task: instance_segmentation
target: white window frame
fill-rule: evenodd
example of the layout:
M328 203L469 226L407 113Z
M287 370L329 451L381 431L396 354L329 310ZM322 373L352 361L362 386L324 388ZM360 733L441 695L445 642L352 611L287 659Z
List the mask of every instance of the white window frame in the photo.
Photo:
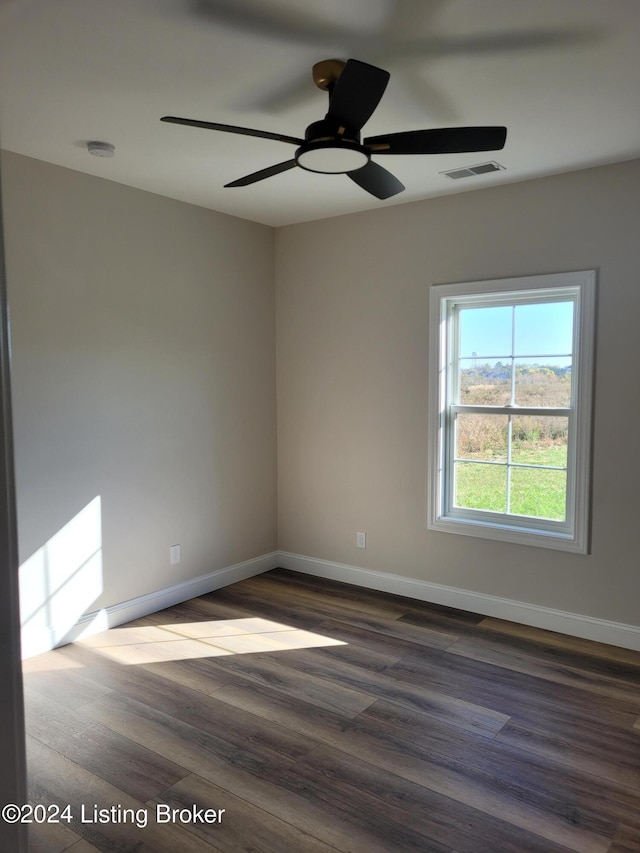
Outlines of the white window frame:
M594 270L432 286L430 294L429 401L429 450L428 529L585 554L589 553L590 513L592 400L593 392L595 333L596 274ZM574 301L571 401L566 409L539 409L515 406L507 408L511 414L552 415L567 417L569 421L567 464L567 516L564 522L454 507L450 497L453 479L453 422L456 412L503 413L504 407L459 405L453 399L457 342L452 314L455 307L477 304L490 305L559 301Z

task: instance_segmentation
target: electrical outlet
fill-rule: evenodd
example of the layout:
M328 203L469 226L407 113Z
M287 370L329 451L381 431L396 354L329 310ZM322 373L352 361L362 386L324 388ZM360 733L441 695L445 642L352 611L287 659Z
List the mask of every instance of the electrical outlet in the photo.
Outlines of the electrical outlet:
M356 542L356 546L359 548L366 549L366 532L357 532Z
M172 565L180 564L181 560L181 544L175 544L170 547L170 561Z

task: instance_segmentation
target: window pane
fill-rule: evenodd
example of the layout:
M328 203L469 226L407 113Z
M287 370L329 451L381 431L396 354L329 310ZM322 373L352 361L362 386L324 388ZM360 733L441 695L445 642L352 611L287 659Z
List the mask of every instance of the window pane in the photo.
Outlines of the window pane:
M515 404L520 406L551 407L569 407L571 397L571 359L548 359L544 361L535 359L517 359L515 371Z
M510 468L511 483L510 502L510 510L512 514L563 521L566 515L566 472L533 468Z
M495 540L524 543L587 554L589 525L590 443L592 408L591 392L594 350L596 271L578 272L431 286L429 303L430 357L429 370L429 528Z
M506 513L506 482L507 470L506 466L467 462L455 462L455 471L454 506L461 508L478 509Z
M567 463L568 427L568 418L512 416L512 439L511 458L514 463L531 464L565 468Z
M465 359L460 361L459 388L459 403L473 405L508 405L511 400L511 360L507 359L493 363L483 362L479 359Z
M512 353L512 328L513 310L511 306L497 306L499 307L465 308L459 310L459 357L485 359L490 356L494 359L511 357Z
M456 418L456 458L472 459L507 462L508 416L495 415L458 414Z
M554 302L541 304L519 305L515 308L515 356L532 356L537 355L556 356L567 355L572 352L573 324L573 302Z

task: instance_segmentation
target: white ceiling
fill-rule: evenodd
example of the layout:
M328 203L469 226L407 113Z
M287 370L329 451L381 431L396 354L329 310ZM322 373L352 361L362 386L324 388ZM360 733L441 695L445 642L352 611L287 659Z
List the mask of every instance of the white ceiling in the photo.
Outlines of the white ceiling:
M4 149L223 212L272 225L304 221L640 157L640 0L270 0L0 0L0 134ZM324 116L328 97L311 83L310 68L316 61L332 57L361 59L391 71L391 81L380 105L364 130L364 136L421 128L467 125L507 125L509 135L503 151L471 154L377 157L408 189L388 201L377 201L342 175L316 175L297 168L248 187L224 189L224 183L292 157L293 147L279 142L161 123L158 118L167 114L256 128L302 137L306 126ZM506 170L455 182L438 173L445 170L496 159ZM99 159L86 153L87 140L106 140L117 147L114 160Z

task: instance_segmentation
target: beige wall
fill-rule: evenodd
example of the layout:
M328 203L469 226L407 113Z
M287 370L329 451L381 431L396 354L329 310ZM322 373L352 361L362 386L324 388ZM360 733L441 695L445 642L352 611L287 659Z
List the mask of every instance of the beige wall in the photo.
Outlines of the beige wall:
M8 153L3 158L8 275L13 331L13 374L21 560L31 557L99 495L104 591L84 607L89 611L164 588L276 549L631 624L640 625L637 538L640 469L637 325L640 316L639 161L278 229L275 233L279 526L276 539L276 497L273 230ZM589 268L599 270L599 293L592 554L586 557L433 532L426 530L426 447L429 284ZM170 566L167 551L175 541L183 544L182 565ZM367 531L367 551L355 549L355 531Z
M74 517L100 496L103 593L84 603L87 611L118 603L273 551L276 547L275 350L274 331L273 231L265 227L9 153L2 156L7 264L13 343L13 381L20 561L38 554ZM182 543L182 564L170 566L169 546ZM46 559L55 560L53 545Z
M638 536L640 509L640 415L638 330L640 318L640 160L627 163L279 229L276 238L279 548L286 551L635 625L640 624L640 582ZM599 271L599 298L594 466L592 555L586 557L426 530L426 489L428 342L428 301L430 284L593 268ZM367 551L355 548L356 530L367 531Z

